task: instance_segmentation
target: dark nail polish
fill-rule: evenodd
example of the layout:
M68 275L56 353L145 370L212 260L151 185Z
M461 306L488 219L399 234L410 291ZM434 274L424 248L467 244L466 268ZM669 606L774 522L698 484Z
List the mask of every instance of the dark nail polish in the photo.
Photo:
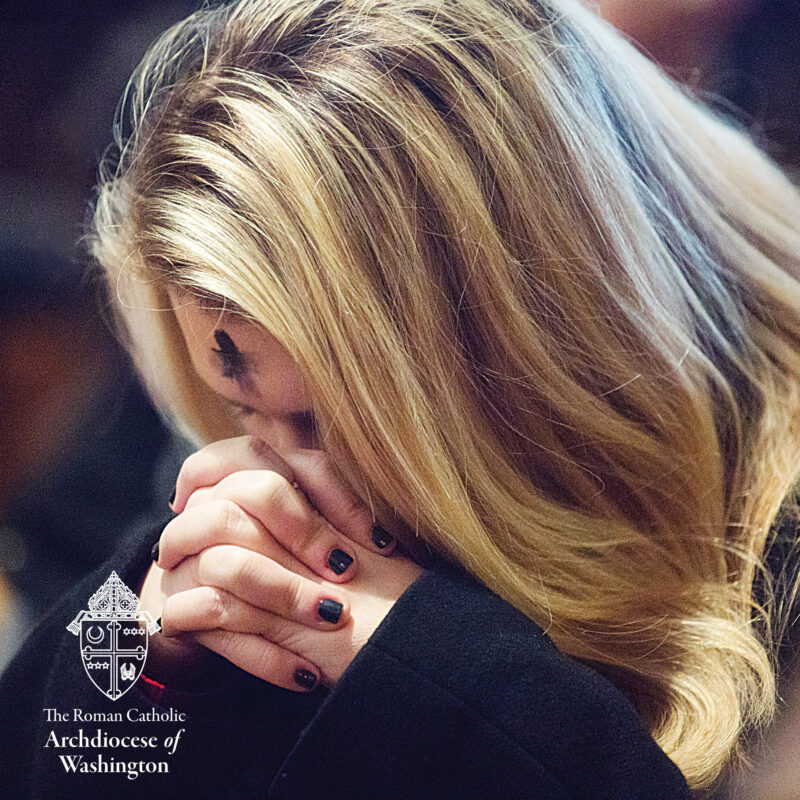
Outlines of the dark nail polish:
M393 538L383 527L377 524L372 525L371 535L372 539L378 548L384 548L390 544Z
M338 622L343 608L343 604L331 599L327 598L320 601L318 608L318 615L324 620L333 623Z
M176 496L176 488L173 488L172 492L168 501L170 506L174 503Z
M328 560L328 566L337 574L342 574L350 565L353 562L353 558L345 552L337 548L330 553Z
M156 621L156 623L159 627L159 629L163 629L162 623L162 619L160 616Z
M304 689L309 689L313 688L316 682L316 677L313 672L303 669L297 669L294 673L295 682Z
M157 562L159 557L160 540L157 540L153 546L151 550L150 556L152 561Z

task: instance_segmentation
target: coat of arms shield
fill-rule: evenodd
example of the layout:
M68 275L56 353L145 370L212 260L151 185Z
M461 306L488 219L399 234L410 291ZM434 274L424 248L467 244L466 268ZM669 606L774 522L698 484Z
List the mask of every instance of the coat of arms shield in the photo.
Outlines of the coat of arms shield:
M132 687L143 670L148 648L149 635L158 631L160 627L148 612L139 610L139 599L118 576L116 572L112 572L107 580L92 596L88 602L88 609L80 612L67 628L73 634L80 637L80 652L85 671L96 687L112 701L116 701Z

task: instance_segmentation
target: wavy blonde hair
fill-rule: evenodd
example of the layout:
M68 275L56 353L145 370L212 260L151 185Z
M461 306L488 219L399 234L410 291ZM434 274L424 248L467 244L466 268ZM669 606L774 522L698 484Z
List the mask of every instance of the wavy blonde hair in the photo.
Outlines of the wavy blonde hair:
M172 284L224 302L275 335L306 374L327 450L362 498L394 513L438 553L457 563L544 628L562 651L596 666L626 690L659 743L695 787L708 786L740 749L741 733L768 720L774 707L773 598L762 563L771 527L800 470L800 197L783 175L745 136L711 115L602 21L578 6L539 0L245 0L200 11L160 36L133 76L117 124L117 150L104 160L88 243L103 268L135 361L163 414L201 442L235 433L230 413L195 377L165 291ZM755 602L754 581L761 575L768 603Z

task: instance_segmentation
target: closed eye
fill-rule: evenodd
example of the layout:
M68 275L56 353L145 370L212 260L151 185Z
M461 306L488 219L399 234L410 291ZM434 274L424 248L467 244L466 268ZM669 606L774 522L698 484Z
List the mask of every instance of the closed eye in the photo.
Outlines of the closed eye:
M227 398L223 398L225 401L233 411L236 416L240 418L247 418L257 413L255 408L237 403Z
M319 432L315 415L312 411L295 412L287 416L296 431L302 436L304 440L310 443L308 448L313 449L318 448ZM227 398L223 398L238 418L243 420L251 417L259 413L257 410L249 406L238 403Z

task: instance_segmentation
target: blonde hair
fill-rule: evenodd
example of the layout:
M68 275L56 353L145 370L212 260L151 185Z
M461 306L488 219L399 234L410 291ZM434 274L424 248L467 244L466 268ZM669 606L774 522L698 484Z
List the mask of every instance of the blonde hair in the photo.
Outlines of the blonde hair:
M218 299L274 334L307 376L326 449L362 498L395 512L419 537L541 625L562 651L603 671L628 693L658 742L695 787L708 786L740 749L741 733L769 720L774 704L773 603L753 599L757 575L771 598L763 558L771 527L800 470L800 197L778 169L741 134L703 109L602 21L576 5L529 0L245 0L200 11L160 36L131 80L117 129L117 152L103 164L88 244L104 271L135 361L162 413L201 442L233 434L231 415L195 377L165 291L172 284Z

